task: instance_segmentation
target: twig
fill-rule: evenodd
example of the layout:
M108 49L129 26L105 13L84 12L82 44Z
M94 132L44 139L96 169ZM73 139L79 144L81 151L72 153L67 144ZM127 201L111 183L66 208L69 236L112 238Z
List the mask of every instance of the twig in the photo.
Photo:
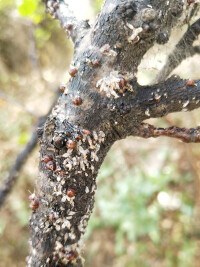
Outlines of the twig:
M31 136L24 149L20 152L15 161L15 162L11 168L7 178L4 180L0 188L0 208L2 207L4 203L6 198L12 189L19 175L19 173L27 159L30 154L36 146L37 144L38 138L37 133L37 129L43 127L44 124L47 118L56 102L58 97L58 93L57 92L55 99L52 104L47 115L43 116L41 116L38 120L37 124Z
M54 0L44 0L45 4L46 4L47 10L53 18L58 19L60 23L62 28L66 31L68 35L72 40L75 43L76 40L81 37L81 36L89 27L89 25L87 21L81 21L77 20L75 16L74 16L66 3L62 0L58 1Z
M198 19L195 23L191 25L178 43L175 48L172 52L168 57L168 59L166 63L162 69L155 80L159 82L165 80L174 69L185 59L194 55L195 54L200 52L198 46L193 47L192 45L197 38L200 33L200 19Z
M167 128L158 128L146 123L142 123L139 127L139 136L145 138L155 137L154 138L161 136L166 136L180 139L181 140L184 142L189 143L196 143L200 142L200 127L192 128L181 128L174 126Z
M3 182L0 189L0 208L2 207L4 203L7 196L13 187L16 181L19 174L19 172L27 159L27 158L31 152L32 152L35 147L37 143L37 136L36 129L34 129L34 131L30 139L23 150L17 157L15 162L10 171L8 176ZM40 123L39 122L38 126L43 124L45 120L43 119L44 120L39 119Z

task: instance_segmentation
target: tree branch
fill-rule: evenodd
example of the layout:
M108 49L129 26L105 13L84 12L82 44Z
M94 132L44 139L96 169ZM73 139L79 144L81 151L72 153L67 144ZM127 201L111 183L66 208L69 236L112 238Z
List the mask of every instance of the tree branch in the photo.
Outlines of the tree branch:
M18 177L20 171L27 159L29 155L37 145L37 134L35 130L34 131L31 137L23 150L17 157L15 162L10 171L8 176L3 182L0 188L0 208L2 208L6 198L12 189ZM42 126L44 123L46 118L43 118L38 124L38 126Z
M187 31L186 32L178 43L175 48L172 52L168 57L167 61L160 72L155 80L159 82L165 80L174 69L185 59L192 56L196 53L199 53L199 47L194 47L192 46L194 42L198 37L200 33L200 19L198 19L195 23L188 27Z
M45 2L47 10L54 19L58 19L60 23L62 28L66 31L68 35L74 43L78 40L84 35L85 35L88 30L89 26L88 21L78 21L68 6L68 4L63 0L58 1L54 0L42 0Z
M165 116L170 113L184 111L189 111L200 107L200 80L183 80L176 76L172 76L167 80L158 84L149 86L141 86L134 81L128 82L132 85L133 91L131 92L125 90L122 95L117 98L113 100L112 104L107 104L112 113L112 117L109 119L113 122L113 126L118 134L118 138L124 138L127 136L132 135L139 136L138 129L139 125L145 120L151 118L157 118Z
M155 137L165 136L170 137L177 138L187 143L199 143L200 141L200 127L192 128L186 129L188 128L181 128L174 126L166 128L158 128L146 123L142 123L139 127L139 136L144 138L148 138L152 137L157 138Z
M144 87L139 90L138 96L140 100L139 103L145 115L145 119L150 118L156 118L164 116L170 113L184 111L190 111L200 107L200 80L183 80L176 76L173 76L166 81L162 83L151 86ZM148 96L150 98L147 100Z
M7 178L4 180L0 188L0 209L1 209L6 199L6 198L12 189L19 175L19 173L27 159L30 154L36 146L38 141L38 135L41 135L41 133L37 132L37 128L39 132L40 131L41 131L46 120L48 115L49 115L57 100L58 96L58 92L57 91L55 99L52 104L47 114L47 115L40 117L32 134L32 135L24 148L19 154L16 159L15 162L11 168Z
M130 134L139 135L138 127L146 118L163 116L168 113L188 108L197 108L200 97L199 82L196 80L197 86L186 86L186 81L173 78L164 83L158 85L142 87L138 85L134 75L143 57L158 39L159 34L165 29L169 34L185 10L183 0L172 1L152 0L150 5L148 0L136 1L106 0L98 17L92 29L80 40L79 49L75 49L74 62L74 67L70 72L71 78L63 94L55 108L46 121L41 141L40 160L40 170L35 199L37 202L31 205L33 212L30 220L31 238L28 266L32 267L41 266L83 266L83 260L81 254L81 241L94 206L94 197L96 189L96 177L99 169L109 149L116 140L123 138ZM197 98L196 102L190 99L192 96Z

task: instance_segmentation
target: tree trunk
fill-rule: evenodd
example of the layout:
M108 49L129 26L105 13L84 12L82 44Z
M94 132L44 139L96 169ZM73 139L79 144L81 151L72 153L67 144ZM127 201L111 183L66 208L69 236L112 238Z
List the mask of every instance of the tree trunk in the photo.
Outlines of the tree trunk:
M60 20L61 24L73 41L75 46L73 63L69 71L71 77L69 83L65 86L61 86L62 94L47 120L41 137L39 174L36 192L30 196L31 206L33 212L30 220L31 238L30 245L31 249L28 261L28 266L83 266L83 260L81 256L82 238L94 206L94 199L96 188L96 178L99 169L109 149L115 141L131 135L146 137L162 135L162 129L155 129L143 122L146 118L161 117L172 112L180 111L184 109L191 110L200 107L200 82L196 80L192 84L177 77L173 77L158 84L147 86L138 85L136 77L137 69L144 55L156 42L163 44L167 42L172 28L179 23L185 23L190 13L185 11L193 5L181 0L173 1L149 0L136 1L106 0L94 25L90 27L87 22L79 22L68 12L68 8L63 1L46 1L45 4L52 15ZM181 129L173 128L170 135L168 129L165 135L180 138L184 141L199 141L199 129ZM197 37L200 31L200 23L199 21L193 33ZM179 58L180 63L184 58Z

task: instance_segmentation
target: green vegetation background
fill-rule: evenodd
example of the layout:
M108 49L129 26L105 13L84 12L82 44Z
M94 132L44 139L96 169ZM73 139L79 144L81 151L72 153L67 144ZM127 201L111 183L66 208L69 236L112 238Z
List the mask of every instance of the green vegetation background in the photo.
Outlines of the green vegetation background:
M185 144L178 141L165 138L147 140L132 138L128 138L117 143L113 146L101 168L98 178L98 187L95 210L90 220L85 242L85 256L88 267L178 267L200 266L200 158L199 145ZM45 114L52 101L56 90L60 83L68 79L67 69L72 58L73 49L70 41L66 40L64 31L60 29L58 23L45 14L43 5L37 0L0 0L0 137L1 141L0 158L0 183L6 177L16 157L28 140L36 122L38 115ZM34 184L37 176L38 158L38 146L24 166L17 183L0 213L0 267L20 267L25 266L25 258L28 254L28 242L29 234L28 223L30 212L27 199L30 191L34 191ZM194 126L199 124L199 110L189 113L180 113L155 121L158 126ZM200 64L193 63L200 61L198 57L182 64L179 73L184 77L198 78ZM141 79L148 80L155 76L154 71L144 68L141 72ZM90 1L96 13L99 9L102 1ZM159 60L163 60L162 53Z

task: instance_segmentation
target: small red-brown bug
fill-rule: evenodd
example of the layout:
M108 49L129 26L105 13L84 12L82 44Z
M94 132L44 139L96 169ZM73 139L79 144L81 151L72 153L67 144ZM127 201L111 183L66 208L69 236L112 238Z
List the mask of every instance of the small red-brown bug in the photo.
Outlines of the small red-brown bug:
M155 98L156 102L160 102L161 98L161 95L155 94Z
M83 137L82 134L77 133L74 135L75 139L79 141L80 139L81 141Z
M63 176L67 173L64 171L60 171L60 175Z
M123 89L126 84L126 82L124 78L120 78L119 85L120 89Z
M55 147L59 149L63 147L65 142L64 143L64 138L61 136L55 136L53 139L53 140Z
M46 163L52 160L52 157L51 157L47 155L46 155L42 158L42 162Z
M82 132L84 135L90 135L91 133L89 130L85 129L83 129Z
M68 188L67 191L67 196L71 198L75 196L75 190L71 188Z
M74 259L78 257L78 255L77 251L70 251L66 253L66 257L68 261L72 261Z
M195 85L195 81L191 79L187 79L186 81L186 85L191 86Z
M39 206L39 200L36 200L32 202L31 203L29 206L34 212Z
M96 67L100 66L100 61L97 59L91 61L92 65Z
M75 67L71 67L69 70L69 73L71 77L75 77L75 75L78 71Z
M55 221L55 219L56 219L54 214L52 212L49 216L49 220L51 221Z
M55 161L48 161L46 165L46 168L49 170L54 171L56 169L56 165Z
M76 142L73 140L68 140L66 146L68 149L74 149L76 146Z
M73 100L73 104L78 106L82 104L82 98L79 96L75 96Z
M187 2L189 5L195 3L195 0L187 0Z
M73 25L71 24L66 24L65 27L65 29L70 31L71 29L72 31Z
M34 212L39 206L39 198L37 197L36 196L34 193L30 195L29 198L29 199L31 202L29 206Z
M61 84L60 87L60 91L63 92L64 92L66 88L65 84Z

